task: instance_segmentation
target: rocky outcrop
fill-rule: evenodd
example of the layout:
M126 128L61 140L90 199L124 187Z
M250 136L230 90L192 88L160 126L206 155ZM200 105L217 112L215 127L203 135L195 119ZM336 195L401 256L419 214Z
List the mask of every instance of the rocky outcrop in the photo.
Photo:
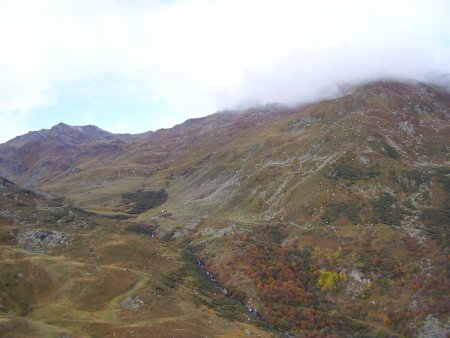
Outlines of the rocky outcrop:
M23 232L18 235L18 243L26 246L30 250L34 252L40 252L45 253L46 249L53 248L59 248L69 246L71 243L71 236L68 234L51 230L39 230L35 231L31 231Z

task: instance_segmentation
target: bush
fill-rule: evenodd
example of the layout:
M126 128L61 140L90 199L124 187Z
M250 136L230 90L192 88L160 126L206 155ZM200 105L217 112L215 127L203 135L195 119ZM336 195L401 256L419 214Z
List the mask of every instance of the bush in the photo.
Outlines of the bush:
M450 221L450 177L443 175L437 177L438 182L441 183L443 188L446 193L446 197L440 206L435 208L428 208L423 211L420 216L426 225L426 229L435 240L440 244L446 247L448 247L450 243L450 233L449 229Z
M385 144L382 150L384 154L393 159L397 159L401 156L400 155L397 150L393 147L387 144Z
M379 197L372 202L374 215L375 217L374 221L390 225L400 225L400 223L403 218L403 213L400 208L394 209L394 205L397 201L396 197L388 193L386 193Z
M450 194L450 177L442 175L438 178L438 182L440 182L442 184L443 188L446 192L448 194Z
M398 183L405 192L417 192L421 184L425 183L430 181L431 175L425 172L417 170L406 171L402 171L399 173L394 172L392 169L389 173L389 177L393 182Z
M153 236L155 234L155 230L157 227L157 225L143 224L132 224L126 228L127 231L135 233L149 236Z
M343 203L339 203L337 204L333 204L327 207L327 208L321 217L322 221L328 224L333 222L337 220L341 215L345 215L351 220L356 223L360 221L359 216L361 209L359 206L353 204Z
M346 179L351 180L358 180L362 178L363 178L364 174L360 169L350 165L351 164L344 163L340 163L334 166L332 176L334 177Z
M125 202L127 204L133 203L134 204L132 208L128 213L133 214L139 214L144 212L148 210L159 206L166 202L168 198L168 195L164 188L157 191L150 191L142 192L144 191L139 191L135 193L125 193L122 195Z
M338 272L328 271L320 269L319 271L318 286L323 290L328 290L332 288L338 283L342 281L347 281L348 277L345 273L341 272Z
M448 247L450 243L449 233L450 217L450 209L442 208L429 208L424 210L421 214L421 218L426 225L426 229L435 240L439 243L444 245Z

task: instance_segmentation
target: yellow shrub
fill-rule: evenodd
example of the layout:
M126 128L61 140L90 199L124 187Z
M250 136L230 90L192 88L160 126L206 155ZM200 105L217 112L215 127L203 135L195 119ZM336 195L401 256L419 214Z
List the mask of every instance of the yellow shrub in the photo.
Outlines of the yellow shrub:
M337 283L341 281L345 281L349 278L348 277L344 272L336 272L323 270L319 270L320 273L318 281L318 286L323 290L328 290L332 288Z

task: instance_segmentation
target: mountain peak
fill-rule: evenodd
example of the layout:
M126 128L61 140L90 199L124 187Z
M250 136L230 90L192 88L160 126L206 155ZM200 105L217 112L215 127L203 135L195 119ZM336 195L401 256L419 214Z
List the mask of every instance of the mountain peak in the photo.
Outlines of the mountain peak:
M59 123L52 128L58 127L56 128L61 128L70 127L70 126L62 122Z
M99 135L100 134L107 135L112 134L96 126L92 125L76 126L72 126L61 122L51 128L50 131L63 132L70 132L77 131L83 133L91 134L95 134Z

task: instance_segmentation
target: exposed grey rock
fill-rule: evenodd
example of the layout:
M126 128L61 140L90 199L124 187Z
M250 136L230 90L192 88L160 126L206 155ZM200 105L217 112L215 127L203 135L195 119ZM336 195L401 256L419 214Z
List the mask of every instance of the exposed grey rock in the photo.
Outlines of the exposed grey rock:
M174 239L178 239L182 238L186 236L191 232L196 230L196 228L200 225L203 220L202 218L195 218L187 222L182 225L181 229L175 232L172 238Z
M144 301L138 296L130 296L121 302L121 307L127 310L137 310L143 306L144 306Z
M291 129L298 128L306 128L320 121L318 118L309 116L304 116L306 117L296 119L291 122L289 126Z
M441 323L438 319L434 317L430 314L427 317L423 325L420 329L418 335L419 338L447 338L450 333L450 320L447 321L447 323Z
M364 288L368 286L371 282L369 278L364 278L363 274L357 270L353 269L348 274L350 278L348 282L347 283L346 294L350 296L353 300L360 296L364 289Z
M64 247L70 245L71 241L70 235L65 233L49 230L38 230L36 231L29 231L18 234L18 241L20 244L24 244L34 250L42 251L37 248L44 247L50 248L57 247Z
M403 121L398 124L398 129L402 130L403 131L407 134L411 136L413 136L415 133L415 129L411 122L407 121Z

